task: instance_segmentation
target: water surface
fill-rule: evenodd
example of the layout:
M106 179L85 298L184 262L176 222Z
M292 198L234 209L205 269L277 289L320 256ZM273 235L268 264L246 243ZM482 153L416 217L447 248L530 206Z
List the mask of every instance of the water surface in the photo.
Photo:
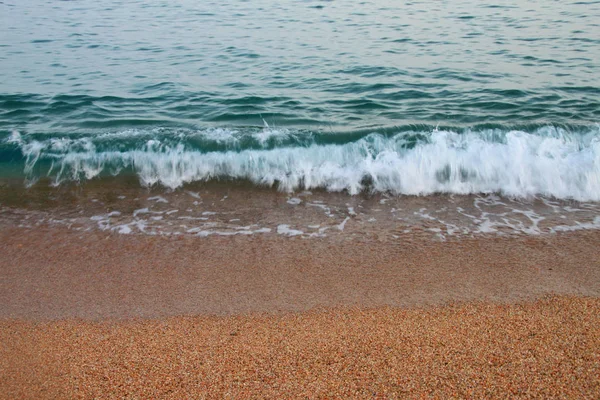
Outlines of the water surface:
M21 177L29 184L49 175L56 184L118 174L134 174L143 185L161 185L172 189L189 182L219 179L240 179L285 190L321 188L352 193L369 190L398 194L467 193L501 193L519 196L542 195L583 200L600 200L600 87L598 83L600 56L600 2L518 1L364 1L155 1L5 1L0 6L0 175Z

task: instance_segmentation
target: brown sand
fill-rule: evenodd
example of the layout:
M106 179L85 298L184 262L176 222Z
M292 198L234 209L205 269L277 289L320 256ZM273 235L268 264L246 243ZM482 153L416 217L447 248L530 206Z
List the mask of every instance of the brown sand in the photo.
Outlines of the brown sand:
M35 231L8 228L0 230L0 317L43 320L72 317L91 319L144 317L151 318L184 315L212 314L225 315L253 312L304 311L317 307L358 306L362 307L435 305L453 301L488 300L506 302L533 299L546 294L600 296L600 231L520 238L482 238L452 242L437 242L415 236L404 241L309 239L254 236L248 237L173 238L95 233L81 233L58 228Z
M471 304L406 310L391 308L335 310L273 316L195 317L113 323L66 321L40 323L24 322L0 322L0 397L9 399L28 398L403 398L425 397L444 398L600 398L600 299L555 297L532 303L516 305Z
M539 397L600 398L600 232L593 231L547 236L511 238L481 238L451 242L435 242L415 236L406 241L325 239L313 240L265 237L166 238L80 233L58 228L42 228L37 231L6 227L0 230L0 398L114 398L375 397ZM539 300L549 294L561 295Z

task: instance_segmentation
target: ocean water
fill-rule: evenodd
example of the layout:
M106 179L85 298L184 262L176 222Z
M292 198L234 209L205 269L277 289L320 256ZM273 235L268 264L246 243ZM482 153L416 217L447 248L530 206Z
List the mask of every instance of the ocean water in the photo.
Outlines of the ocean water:
M284 203L303 191L335 192L343 197L330 197L338 208L366 194L397 200L410 196L466 195L469 200L499 195L517 201L557 201L568 209L572 202L600 202L600 1L390 1L306 0L279 2L262 0L242 1L75 1L5 0L0 3L0 180L26 187L101 188L106 191L124 190L121 183L158 193L185 193L189 185L247 185L247 191L275 188L284 194ZM270 230L288 233L299 229L272 221ZM600 223L591 210L586 217L568 226ZM333 226L354 215L347 210Z

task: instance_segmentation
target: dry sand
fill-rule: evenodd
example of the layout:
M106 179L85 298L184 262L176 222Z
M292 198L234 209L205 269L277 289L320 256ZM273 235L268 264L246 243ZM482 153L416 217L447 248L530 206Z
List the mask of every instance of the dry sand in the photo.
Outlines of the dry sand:
M600 232L593 231L535 237L470 239L449 243L417 238L405 242L246 237L200 239L113 235L48 228L33 231L5 226L0 232L0 398L188 398L377 397L539 397L600 398Z
M113 323L66 321L40 323L22 322L0 322L0 377L1 397L9 399L24 398L382 398L430 397L439 398L599 398L600 391L600 299L555 297L523 305L474 304L405 310L394 308L335 310L274 316L195 317Z

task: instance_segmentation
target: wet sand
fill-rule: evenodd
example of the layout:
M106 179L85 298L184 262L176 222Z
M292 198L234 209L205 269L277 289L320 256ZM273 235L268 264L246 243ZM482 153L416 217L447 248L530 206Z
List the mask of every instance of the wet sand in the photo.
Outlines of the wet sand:
M600 231L520 237L481 237L450 242L435 241L417 236L401 241L337 237L312 239L270 236L196 237L156 237L42 227L36 230L4 226L0 233L0 370L0 398L108 397L304 397L399 397L429 395L436 397L564 396L593 398L599 396L600 349Z
M192 237L160 237L94 232L83 233L62 228L30 230L6 227L0 233L0 318L43 320L66 318L100 319L147 318L202 314L227 315L254 312L299 312L318 307L359 306L363 307L436 305L452 301L486 300L508 302L533 299L546 294L598 296L600 291L600 231L591 231L512 238L480 238L441 243L416 237L401 242L369 239L323 238L309 239L266 236Z

